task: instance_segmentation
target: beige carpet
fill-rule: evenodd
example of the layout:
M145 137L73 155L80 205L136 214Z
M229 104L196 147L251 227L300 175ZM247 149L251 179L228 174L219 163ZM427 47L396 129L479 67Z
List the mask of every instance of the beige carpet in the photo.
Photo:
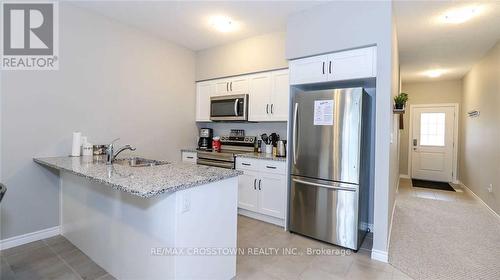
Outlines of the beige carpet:
M423 191L423 189L411 190L409 179L401 183L399 193L397 197L391 236L389 252L389 262L394 266L415 279L500 279L500 220L490 212L479 202L465 192Z

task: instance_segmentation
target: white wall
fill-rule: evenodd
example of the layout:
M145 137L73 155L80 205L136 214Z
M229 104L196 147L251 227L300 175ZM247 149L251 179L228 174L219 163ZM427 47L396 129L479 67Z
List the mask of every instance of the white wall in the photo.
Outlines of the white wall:
M500 109L500 40L471 70L463 79L462 112L462 133L459 156L460 160L459 171L460 180L496 212L500 215ZM480 110L480 116L476 118L468 118L465 113L472 110ZM489 184L493 184L493 193L489 193L487 189Z
M211 48L197 52L196 57L196 80L203 80L255 72L286 68L288 67L288 63L285 57L285 39L286 33L282 32L277 32L253 37L228 44Z
M461 104L462 86L462 80L445 80L443 81L409 82L402 84L402 89L401 91L409 94L409 99L407 105L407 111L404 117L404 130L401 130L401 143L400 166L400 173L406 175L410 175L410 171L408 169L408 154L410 118L410 112L409 107L413 104L426 104L449 103L456 103Z
M141 32L98 15L73 6L65 2L60 2L60 71L18 71L4 72L1 88L2 97L1 110L2 131L1 148L2 156L1 167L4 181L8 187L8 192L2 204L1 238L3 239L55 226L59 224L58 177L55 172L34 163L31 158L46 156L64 156L70 153L72 131L81 130L94 143L106 143L116 137L121 137L119 144L131 144L137 148L136 154L170 160L180 160L180 149L197 140L197 132L194 119L195 85L195 54L188 50L158 39L145 35Z
M394 48L394 37L392 6L392 2L335 2L322 5L294 15L289 18L287 28L286 55L288 59L292 59L348 49L372 45L377 45L377 65L376 105L375 168L374 227L374 240L373 249L383 254L387 251L389 224L393 202L394 195L389 193L395 190L393 175L398 173L397 170L391 170L399 166L398 159L394 154L397 149L397 140L391 145L391 132L397 124L393 124L392 103L394 72L394 61L397 57L397 52Z

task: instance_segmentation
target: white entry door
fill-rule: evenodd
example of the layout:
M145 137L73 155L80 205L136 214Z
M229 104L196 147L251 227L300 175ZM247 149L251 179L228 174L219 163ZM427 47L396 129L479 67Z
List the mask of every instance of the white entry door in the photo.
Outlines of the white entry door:
M437 106L424 106L413 107L411 112L412 124L412 131L410 141L411 153L412 178L424 180L446 182L452 182L455 163L455 151L454 153L456 105L446 106Z

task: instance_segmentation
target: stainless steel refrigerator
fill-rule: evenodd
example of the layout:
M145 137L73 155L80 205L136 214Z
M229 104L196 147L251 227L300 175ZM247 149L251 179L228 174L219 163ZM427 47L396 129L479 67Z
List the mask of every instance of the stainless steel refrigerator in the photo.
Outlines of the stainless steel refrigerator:
M344 247L358 250L366 233L368 214L370 151L370 107L370 98L363 88L351 88L320 90L307 90L299 88L292 88L290 143L291 153L290 166L289 225L290 231Z

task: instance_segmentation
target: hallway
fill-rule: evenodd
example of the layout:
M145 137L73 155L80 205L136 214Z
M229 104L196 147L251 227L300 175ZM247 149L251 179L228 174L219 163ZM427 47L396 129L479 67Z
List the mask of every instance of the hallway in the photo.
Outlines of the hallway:
M414 279L500 279L500 267L498 263L500 256L500 219L489 211L483 204L464 189L457 185L453 186L457 192L434 190L413 187L410 179L400 179L400 184L396 200L391 235L389 253L389 262L395 267L406 273Z

